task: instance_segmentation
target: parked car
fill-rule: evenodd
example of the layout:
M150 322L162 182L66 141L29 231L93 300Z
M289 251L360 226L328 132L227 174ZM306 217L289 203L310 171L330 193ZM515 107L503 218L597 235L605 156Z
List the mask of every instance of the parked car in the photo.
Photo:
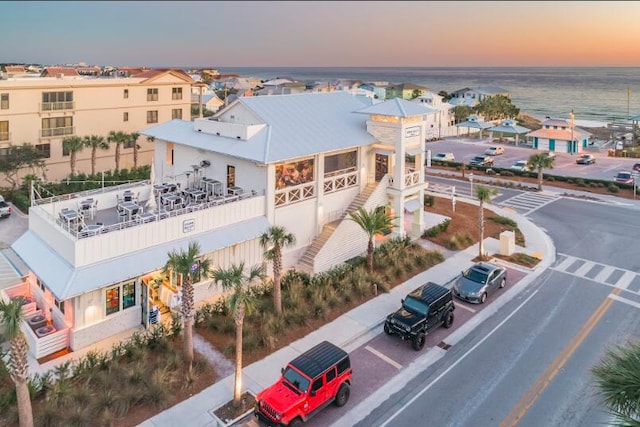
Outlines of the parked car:
M453 312L455 308L451 290L432 282L428 282L408 294L402 301L402 307L395 312L388 315L384 324L384 332L388 335L395 335L405 340L411 341L413 348L417 351L421 350L425 343L425 337L432 330L441 325L448 329L452 324L454 319Z
M514 162L510 169L515 170L526 172L526 171L530 171L530 169L526 160L517 160L519 161Z
M640 163L635 163L632 169L636 172L640 172Z
M452 288L454 295L462 300L473 303L484 303L489 294L506 285L507 273L505 268L494 264L483 262L479 262L462 272L461 276L457 279Z
M498 146L492 146L488 148L487 148L485 152L486 155L488 155L492 156L504 154L504 147Z
M4 200L3 196L0 195L0 218L5 218L10 216L11 212L11 206Z
M453 153L447 152L441 152L443 153L438 153L433 156L431 160L440 161L449 162L453 162L455 161L455 157Z
M582 154L584 155L580 155L576 160L576 164L584 164L586 165L595 163L595 158L593 155L589 154Z
M633 184L634 182L634 178L631 172L627 171L621 171L614 177L614 181L618 183L629 184Z
M338 406L342 406L346 404L349 398L352 379L352 370L348 353L328 341L324 341L303 353L293 360L282 370L282 374L276 383L257 394L254 416L269 425L288 426L298 425L317 413L331 402Z
M469 163L470 166L492 166L494 161L495 160L491 157L486 155L479 155L481 156L476 156L471 159Z

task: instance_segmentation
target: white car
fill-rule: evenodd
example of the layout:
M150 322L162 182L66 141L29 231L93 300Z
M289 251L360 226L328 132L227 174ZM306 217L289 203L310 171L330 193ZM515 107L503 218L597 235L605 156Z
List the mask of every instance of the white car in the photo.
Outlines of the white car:
M492 156L504 154L504 148L500 146L494 146L487 148L487 150L485 152L486 155L490 155Z
M435 154L432 158L432 160L439 161L453 162L455 161L455 157L453 153L447 152L442 152Z
M530 169L528 165L526 160L519 160L515 162L514 162L510 169L515 170L521 171L523 172L530 171Z

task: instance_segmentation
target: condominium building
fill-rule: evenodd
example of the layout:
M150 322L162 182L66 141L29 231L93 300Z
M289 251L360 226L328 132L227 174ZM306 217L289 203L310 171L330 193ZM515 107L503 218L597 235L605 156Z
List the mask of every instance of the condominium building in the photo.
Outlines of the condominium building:
M103 77L70 75L59 67L46 69L40 76L23 76L0 80L0 156L7 153L7 148L11 145L32 144L44 154L46 166L46 180L57 180L65 178L70 174L70 154L63 149L62 141L67 137L97 135L105 137L112 131L130 133L139 132L154 124L177 119L190 120L191 86L193 79L183 71L174 69L150 70L127 77ZM115 169L115 146L104 150L98 150L96 166L97 172ZM150 163L153 156L154 144L141 136L137 141L138 150L138 166ZM91 173L91 149L85 149L77 153L76 172ZM133 142L121 149L120 168L132 168L133 164Z

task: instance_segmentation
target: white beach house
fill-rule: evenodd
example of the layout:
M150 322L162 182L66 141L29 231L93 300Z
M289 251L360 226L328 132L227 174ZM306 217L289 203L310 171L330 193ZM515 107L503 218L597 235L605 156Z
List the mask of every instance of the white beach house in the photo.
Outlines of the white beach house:
M179 278L162 272L169 251L186 248L190 241L199 241L201 252L216 267L226 267L243 261L250 266L264 260L258 237L272 225L281 225L296 236L297 245L286 252L284 265L318 273L366 252L367 236L353 221L345 220L347 213L359 207L389 209L395 217L393 235L421 236L423 229L424 170L405 163L406 155L415 155L417 165L424 164L425 107L399 98L368 106L346 92L324 93L240 98L211 118L191 121L173 120L141 132L155 139L153 180L56 197L35 197L29 212L29 230L11 246L31 270L23 284L0 291L3 298L28 297L25 310L32 322L23 326L33 353L37 358L66 348L75 350L130 328L153 323L181 302ZM206 280L196 284L196 301L212 297L218 293Z
M526 136L533 139L533 148L540 150L545 150L557 152L572 153L581 153L587 145L592 134L583 129L577 127L570 121L564 119L554 118L548 118L543 121L540 129L527 133Z

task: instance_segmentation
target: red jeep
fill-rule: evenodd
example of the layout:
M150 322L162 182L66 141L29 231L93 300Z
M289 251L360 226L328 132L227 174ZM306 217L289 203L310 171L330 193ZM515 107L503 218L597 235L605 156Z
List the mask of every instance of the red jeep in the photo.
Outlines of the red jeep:
M294 426L302 423L332 402L337 406L342 406L346 404L349 398L352 373L349 356L345 351L327 341L323 341L289 363L286 368L282 369L282 376L276 383L259 393L256 397L257 403L253 413L257 418L271 426Z

